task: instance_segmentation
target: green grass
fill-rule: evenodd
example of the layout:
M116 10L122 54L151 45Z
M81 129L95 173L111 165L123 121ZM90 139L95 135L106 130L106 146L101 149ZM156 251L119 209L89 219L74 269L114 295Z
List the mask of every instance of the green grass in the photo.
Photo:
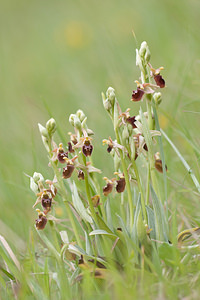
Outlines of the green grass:
M198 0L158 1L93 1L50 1L46 2L36 1L1 1L0 20L0 95L1 99L0 120L1 129L0 134L1 145L0 158L0 232L6 239L24 268L25 274L19 275L16 267L10 258L11 275L26 283L24 276L28 276L33 292L25 285L20 299L35 299L48 298L50 293L52 300L57 296L57 286L55 282L49 288L47 277L38 274L44 271L48 273L48 265L53 271L55 262L50 253L45 254L41 241L34 230L34 222L36 215L32 207L35 200L29 189L28 179L23 172L32 175L34 171L40 172L48 178L52 178L52 171L47 168L48 159L40 139L37 126L38 121L44 124L52 115L56 120L64 138L71 129L68 123L68 116L81 107L88 117L88 126L95 131L94 158L95 166L103 170L106 177L112 177L113 166L101 141L110 135L114 137L113 129L102 105L101 92L112 86L116 89L117 97L123 109L134 106L130 103L131 93L135 86L134 80L140 75L135 65L135 53L136 43L132 34L133 29L139 43L146 39L152 52L151 63L158 67L163 65L166 69L162 72L168 86L163 93L163 100L159 110L160 124L192 169L198 181L200 181L199 146L199 115L200 109L199 88L199 62L200 44L199 29L200 25L199 14L200 4ZM83 299L103 299L110 299L113 293L116 300L122 297L129 299L135 298L154 299L159 296L164 299L180 299L187 296L198 299L199 273L200 269L198 256L188 257L189 263L183 263L175 251L172 256L175 263L169 266L159 281L157 276L161 271L154 260L155 275L128 268L124 274L114 274L112 288L106 284L102 295L101 283L93 287L89 278L85 278L83 284ZM199 213L199 194L188 172L168 142L164 140L163 145L168 170L167 177L168 201L170 212L170 239L174 240L177 233L186 228L200 226ZM1 271L0 295L2 299L12 297L7 275ZM75 287L73 291L74 299L78 297L78 291ZM2 258L0 266L6 270ZM180 268L180 273L176 272L177 264ZM136 104L136 114L140 107ZM58 134L55 140L60 141ZM38 275L27 275L31 272ZM112 204L115 209L117 204Z

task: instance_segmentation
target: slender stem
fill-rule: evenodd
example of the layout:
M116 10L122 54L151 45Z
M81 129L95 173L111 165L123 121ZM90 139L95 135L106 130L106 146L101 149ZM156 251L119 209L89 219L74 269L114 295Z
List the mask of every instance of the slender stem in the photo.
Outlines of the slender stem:
M49 160L52 167L56 176L59 187L60 192L62 196L67 212L68 215L74 232L76 239L79 245L82 247L82 244L78 233L77 226L76 226L72 212L68 204L67 193L64 185L63 180L55 162L51 160L52 156L52 151L51 140L49 143L49 150L50 148L49 155Z
M150 164L148 164L148 171L147 175L146 190L146 203L145 201L146 205L148 205L149 201L150 187L150 175L151 177L150 168Z
M92 173L94 174L89 174L89 178L92 182L96 189L97 194L99 195L101 194L100 189L96 176L95 175L97 174ZM106 220L106 215L105 211L104 202L103 203L102 199L100 199L102 205L100 205L101 214L102 214L104 220ZM90 156L90 161L93 166L93 164L92 159Z
M86 169L85 174L85 185L87 197L91 213L94 220L97 225L98 225L98 221L97 219L95 210L93 204L90 193L90 189L88 177L88 173ZM85 167L86 165L86 158L82 152L82 156Z
M119 149L120 157L122 165L124 175L127 189L128 199L130 210L130 228L132 228L133 224L133 204L131 190L130 184L129 177L125 161L123 155L123 153L121 149ZM121 143L119 135L118 128L116 128L115 131L117 142L118 144L122 144Z
M142 187L140 178L137 166L135 160L132 160L132 164L136 178L136 180L138 185L138 189L141 195L141 201L142 211L145 223L147 223L147 215L145 207L145 203L143 190ZM131 157L131 151L129 145L127 145L127 149L130 157Z

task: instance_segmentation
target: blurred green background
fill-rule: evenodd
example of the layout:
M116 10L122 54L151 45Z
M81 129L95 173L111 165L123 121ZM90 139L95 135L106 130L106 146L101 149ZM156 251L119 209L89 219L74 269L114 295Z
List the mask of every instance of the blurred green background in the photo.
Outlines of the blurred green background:
M199 179L198 154L176 129L181 129L198 149L200 144L199 131L200 93L200 0L171 0L159 1L153 0L129 1L115 0L105 1L85 0L13 1L0 1L0 99L1 103L0 116L0 139L1 143L0 162L0 233L6 236L7 240L22 248L28 237L29 229L33 225L36 215L32 207L35 199L29 190L29 183L23 172L32 175L35 170L50 178L52 173L47 166L47 157L41 141L37 126L38 122L44 124L52 115L65 135L72 129L68 123L68 117L78 109L83 109L88 118L88 124L95 132L95 150L94 155L96 166L104 170L104 175L107 176L112 173L112 162L103 147L101 140L112 134L112 127L109 119L102 106L101 91L106 91L108 86L114 87L123 110L131 106L133 114L137 114L139 105L130 103L131 94L135 86L134 80L138 79L139 71L135 65L135 50L137 46L132 33L134 31L139 45L145 39L148 43L152 54L151 63L156 68L164 65L163 75L166 80L167 87L164 91L160 117L161 125L175 143L192 167ZM169 146L165 143L166 158L170 177L185 186L193 186L187 173ZM199 205L192 193L181 193L182 187L174 183L169 188L169 197L174 198L195 217L198 212Z

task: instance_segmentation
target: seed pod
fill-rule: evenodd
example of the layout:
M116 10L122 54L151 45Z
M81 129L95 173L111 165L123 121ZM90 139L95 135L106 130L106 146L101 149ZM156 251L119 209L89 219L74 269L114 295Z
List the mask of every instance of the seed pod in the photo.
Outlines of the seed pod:
M131 100L135 102L140 101L142 98L144 94L144 91L141 89L137 87L137 90L133 90L132 95L132 99Z
M45 212L48 212L51 208L52 200L46 192L45 194L43 194L41 201L42 207L44 208Z
M82 150L83 154L87 157L87 156L91 156L93 149L93 147L89 140L86 139L83 146L82 145Z
M35 220L36 224L35 222L36 228L38 230L43 230L45 227L47 223L47 219L44 213L43 214L40 210L36 210L38 211L38 219Z
M104 196L106 196L111 193L113 188L113 184L109 182L108 182L106 186L104 187L103 188L103 192Z
M63 168L63 178L68 179L66 178L70 178L74 170L74 165L70 163L67 163L67 166Z
M58 152L57 157L59 162L62 163L66 163L66 160L63 158L66 157L68 158L68 152L64 152L64 150L63 149L59 149Z
M80 180L84 180L84 172L80 169L78 172L78 179Z
M118 180L117 181L116 190L118 193L122 193L125 189L126 181L125 183L125 178L123 177Z
M165 81L160 74L156 74L158 75L154 75L154 79L158 87L159 86L160 88L164 88L165 86Z

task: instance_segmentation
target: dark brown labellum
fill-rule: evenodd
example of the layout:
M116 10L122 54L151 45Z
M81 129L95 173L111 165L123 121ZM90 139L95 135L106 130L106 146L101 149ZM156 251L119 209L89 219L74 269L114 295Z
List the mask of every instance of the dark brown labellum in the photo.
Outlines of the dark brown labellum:
M158 87L159 86L160 88L164 88L165 86L165 81L159 73L158 75L154 75L154 79Z
M64 152L64 150L59 150L58 154L57 155L58 161L61 163L66 163L65 159L64 158L64 157L68 158L68 152Z
M68 142L68 151L69 153L73 153L74 152L74 148L73 150L71 142Z
M158 171L161 173L163 173L162 160L158 159L156 159L155 162L155 167L157 170ZM165 168L167 172L167 167L165 164Z
M84 172L81 170L79 170L78 173L78 179L80 180L84 180Z
M112 151L113 147L112 145L108 145L107 150L108 154L109 153Z
M143 147L144 150L147 151L148 151L148 148L146 142Z
M42 198L41 203L44 209L49 210L50 210L52 202L52 199L49 198L48 194L44 194Z
M122 228L120 227L118 227L117 230L122 232Z
M45 227L47 222L47 218L46 217L42 215L43 216L39 216L39 218L35 220L36 224L37 231L38 230L43 230Z
M104 196L106 196L110 193L111 193L113 188L113 184L108 182L106 186L103 188L103 192Z
M122 193L125 189L126 181L125 183L125 178L119 178L121 179L117 180L116 190L118 193Z
M127 123L131 124L133 128L137 128L136 124L135 126L135 122L136 120L134 115L133 117L129 117L126 119Z
M69 163L68 163L66 167L64 168L63 169L63 178L68 179L66 178L70 178L74 170L74 165Z
M132 101L140 101L142 98L144 94L144 91L142 89L138 88L136 89L138 90L133 90L132 95Z
M93 149L93 147L90 143L90 141L85 141L83 147L82 145L82 150L83 154L87 157L87 156L91 156Z

